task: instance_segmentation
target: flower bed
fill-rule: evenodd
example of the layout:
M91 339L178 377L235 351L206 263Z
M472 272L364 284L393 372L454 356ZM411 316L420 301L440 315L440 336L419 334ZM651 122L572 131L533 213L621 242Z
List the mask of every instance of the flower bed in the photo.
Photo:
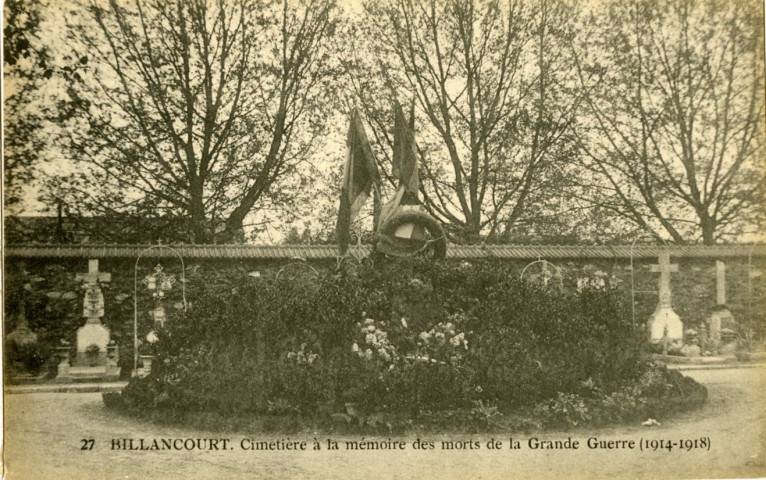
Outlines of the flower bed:
M700 405L705 399L705 389L691 380L647 361L641 328L630 323L614 295L607 290L569 294L516 281L504 268L481 262L470 266L410 261L389 262L348 275L327 276L314 284L260 280L225 291L197 290L191 311L159 332L151 376L130 382L118 404L132 412L155 412L162 417L184 419L198 411L220 419L251 415L276 415L330 422L327 413L334 412L347 421L344 404L350 403L361 420L354 425L429 425L460 428L496 428L596 424L631 420Z

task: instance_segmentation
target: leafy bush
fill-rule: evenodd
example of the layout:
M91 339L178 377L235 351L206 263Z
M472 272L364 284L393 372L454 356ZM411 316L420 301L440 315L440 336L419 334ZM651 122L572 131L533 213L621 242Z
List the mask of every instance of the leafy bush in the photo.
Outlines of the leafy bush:
M20 344L12 341L5 341L4 353L6 365L6 373L10 374L25 373L36 375L41 373L52 356L52 350L45 345L37 342Z
M651 362L647 362L642 365L642 374L634 381L613 392L605 393L591 382L583 382L584 390L579 394L559 394L555 400L541 403L535 407L535 413L544 425L551 427L566 428L583 424L600 425L622 422L635 422L652 418L663 418L675 412L702 406L708 397L706 388L676 371L669 370L663 365Z
M516 280L506 268L488 263L465 265L411 261L387 262L348 274L329 275L313 283L251 279L224 290L198 290L186 316L167 323L154 346L155 359L150 377L132 380L123 395L124 405L131 409L160 411L164 416L204 411L228 416L248 413L311 412L321 403L355 402L363 411L432 415L459 410L487 425L497 423L500 412L516 408L534 409L550 424L578 424L592 419L607 421L598 404L610 411L630 410L639 403L648 405L652 398L669 399L667 373L655 374L657 369L644 361L644 342L640 327L630 324L615 295L609 291L587 291L577 294L546 289Z

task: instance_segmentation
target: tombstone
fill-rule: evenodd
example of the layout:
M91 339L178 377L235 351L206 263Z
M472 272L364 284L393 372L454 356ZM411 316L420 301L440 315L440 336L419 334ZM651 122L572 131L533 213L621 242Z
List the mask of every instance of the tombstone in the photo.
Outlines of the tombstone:
M670 274L678 271L678 264L670 264L670 260L669 254L662 254L659 258L659 264L651 266L653 272L660 272L659 293L659 302L657 307L647 322L647 327L649 334L649 340L653 343L659 343L664 337L672 341L683 340L683 324L677 314L673 311L671 301Z
M45 378L47 373L44 368L45 363L48 359L42 356L43 351L38 343L38 335L30 329L25 311L25 295L22 295L19 304L19 309L17 317L17 323L13 331L5 336L5 372L7 381L12 384L25 383L34 383ZM32 289L27 283L24 287L25 292Z
M709 341L712 351L719 352L722 344L722 338L721 333L722 329L733 329L735 325L734 319L726 304L725 262L720 261L716 261L716 298L717 304L707 321L709 333Z
M68 347L66 355L62 354L62 361L59 367L59 379L67 381L75 378L102 379L119 377L120 370L117 366L118 356L117 347L111 342L109 329L101 323L101 319L104 315L104 298L99 283L106 283L111 281L111 274L98 271L98 260L90 259L89 264L89 271L85 274L77 274L76 279L84 281L83 317L87 318L86 323L77 330L76 355L70 364L68 356Z
M150 315L153 321L153 328L146 336L146 342L150 345L158 340L156 330L163 328L167 319L165 307L163 303L167 292L171 291L176 281L175 276L164 271L164 267L159 262L154 268L154 273L145 276L142 282L151 293L155 301L154 308L150 311ZM134 354L134 367L131 373L131 377L143 377L149 374L151 370L152 355L139 355L137 348ZM184 297L184 302L176 305L177 310L185 308L186 302ZM142 367L138 367L138 360L140 356ZM181 284L185 282L183 278Z
M25 345L37 343L38 338L37 334L32 331L29 327L25 312L25 299L22 298L19 305L18 322L13 331L6 335L5 340L10 343L15 343L19 345ZM28 284L24 286L27 291Z

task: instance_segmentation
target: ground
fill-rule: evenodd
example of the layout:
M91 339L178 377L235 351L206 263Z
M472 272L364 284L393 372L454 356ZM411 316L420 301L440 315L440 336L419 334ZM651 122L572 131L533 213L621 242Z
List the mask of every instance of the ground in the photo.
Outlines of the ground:
M766 367L684 371L709 388L709 401L703 409L679 415L652 428L633 425L591 430L514 434L513 439L521 441L521 450L508 449L508 435L460 436L461 440L479 440L480 450L447 451L438 449L443 436L423 435L422 439L436 441L437 449L430 451L412 450L415 435L406 437L406 451L343 451L344 440L361 440L350 436L340 438L341 451L326 451L327 436L306 432L290 438L311 441L316 437L322 445L322 451L293 452L289 451L257 452L241 450L240 441L247 438L262 440L284 438L255 432L206 432L180 428L164 427L119 416L104 408L100 393L54 393L10 394L5 397L6 473L9 480L69 478L87 479L204 478L250 479L329 478L397 478L401 479L452 478L745 478L766 476L766 412L764 400L766 392ZM212 452L111 450L111 438L219 438L230 437L234 450ZM709 449L640 451L637 444L642 438L673 441L702 439L709 438ZM531 450L527 442L533 437L549 440L564 440L569 437L580 442L579 450ZM591 436L603 440L632 440L636 442L635 450L591 450L584 444ZM504 442L502 450L488 450L485 445L491 437ZM95 439L92 450L81 450L84 439Z

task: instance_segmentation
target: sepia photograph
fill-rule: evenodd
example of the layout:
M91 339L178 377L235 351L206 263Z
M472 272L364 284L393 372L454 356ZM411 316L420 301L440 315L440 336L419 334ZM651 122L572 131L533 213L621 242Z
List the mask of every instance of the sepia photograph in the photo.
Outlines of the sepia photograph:
M10 480L73 479L737 479L766 478L766 76L764 0L3 0L2 477Z

